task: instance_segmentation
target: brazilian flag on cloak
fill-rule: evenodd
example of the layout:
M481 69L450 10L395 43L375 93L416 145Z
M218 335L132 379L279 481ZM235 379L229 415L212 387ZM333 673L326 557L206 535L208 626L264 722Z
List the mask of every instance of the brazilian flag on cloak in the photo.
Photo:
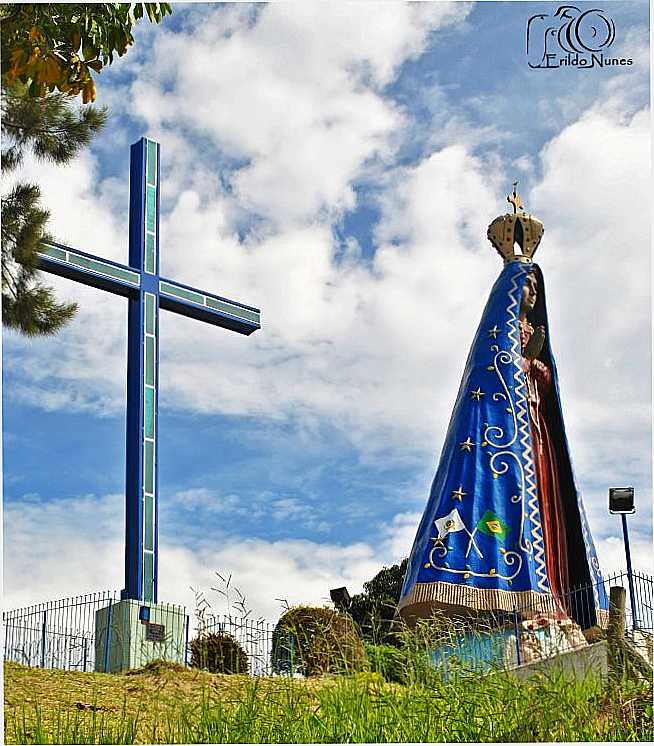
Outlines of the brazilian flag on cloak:
M548 580L526 393L526 378L521 365L519 316L524 280L533 271L538 279L537 321L548 330L541 358L546 360L552 374L553 407L556 423L557 459L565 509L570 587L588 587L581 612L571 612L583 629L597 622L597 610L608 608L597 557L580 495L576 487L563 422L556 368L550 342L542 274L537 264L525 260L506 263L492 290L470 351L430 495L412 548L399 604L402 615L408 619L430 615L434 609L449 610L508 611L529 607L552 608L552 596Z

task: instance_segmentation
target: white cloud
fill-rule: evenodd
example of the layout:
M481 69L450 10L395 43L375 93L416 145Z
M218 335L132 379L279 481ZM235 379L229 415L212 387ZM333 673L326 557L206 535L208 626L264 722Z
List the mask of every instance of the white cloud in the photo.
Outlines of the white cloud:
M566 421L575 461L582 475L609 486L636 478L650 486L649 470L651 420L650 387L651 382L649 212L649 171L641 166L650 159L649 115L644 109L625 121L595 107L551 141L543 151L543 179L532 192L530 206L545 222L546 231L540 251L545 272L551 325L567 416ZM586 174L589 178L581 189L576 174Z
M390 557L402 558L408 555L413 544L422 515L416 512L404 512L395 515L390 524L384 527L382 531L383 542L388 544Z
M242 525L243 519L254 522L259 526L271 526L271 521L286 526L293 524L298 531L307 529L323 533L331 527L324 519L327 512L324 506L318 508L297 497L284 496L268 490L253 494L249 493L247 498L232 493L222 494L217 490L201 487L179 491L165 500L161 507L160 518L165 523L176 523L181 519L185 525L190 522L196 540L202 540L208 526L220 525L220 521L229 521L228 526ZM182 518L182 511L186 511L186 515Z
M131 112L143 118L154 133L168 142L168 132L184 126L247 162L230 180L240 204L279 225L298 220L312 220L320 210L331 212L353 207L356 200L350 184L371 159L388 157L394 136L402 124L402 113L378 91L392 80L401 63L422 53L431 31L465 17L470 7L462 3L377 4L373 12L369 3L307 4L271 4L260 11L254 24L246 11L207 11L184 33L167 33L162 29L154 40L152 59L143 62L143 73L133 84L129 96ZM178 160L173 154L175 170L203 169L197 157Z
M609 577L613 574L621 574L626 572L626 564L625 549L621 530L618 534L612 535L597 544L598 557L604 576ZM634 573L646 573L651 576L654 570L651 553L652 541L651 535L642 536L635 536L631 533L630 538L630 548Z
M99 499L92 495L57 501L45 500L36 495L22 497L20 503L3 503L3 583L4 607L9 609L60 597L115 587L122 581L124 549L124 496L112 494Z
M193 488L191 489L183 490L176 493L171 500L172 505L189 509L201 509L216 513L244 514L246 511L242 505L239 496L232 494L220 495L206 488Z
M102 415L123 408L125 399L127 303L122 298L51 275L42 275L43 283L56 288L59 299L78 303L81 310L63 335L49 338L29 339L7 332L3 363L5 370L17 372L17 384L7 393L48 410L63 409L89 411ZM97 161L84 150L71 164L62 167L43 164L27 158L21 171L11 175L11 180L38 183L42 194L42 204L52 213L48 228L55 239L84 251L125 263L127 256L127 210L113 212L113 200L103 201L102 196L113 185L100 180ZM61 340L65 340L65 353L62 354Z
M221 535L206 535L191 548L182 544L183 531L178 528L175 536L162 543L160 549L160 600L170 603L183 603L190 609L193 605L192 587L205 591L217 613L225 610L220 596L209 590L218 583L215 572L233 576L233 583L245 595L254 615L274 620L281 610L280 597L291 604L310 603L321 605L329 601L329 589L346 584L352 592L361 591L363 581L370 579L383 565L401 560L391 543L385 542L375 548L364 542L342 545L298 540L268 541ZM4 506L4 604L7 609L104 588L120 590L123 580L123 499L118 494L48 501L37 496ZM187 495L192 504L197 496Z
M224 535L208 536L190 546L183 544L183 527L160 545L160 598L162 602L184 604L190 612L193 608L193 588L204 592L216 614L228 611L223 595L210 591L212 587L224 587L215 574L232 577L231 583L246 597L246 606L253 614L274 621L281 612L280 598L292 605L300 603L322 605L329 602L329 589L345 585L353 593L360 592L364 581L371 579L381 568L400 561L409 552L421 514L411 512L398 514L382 531L382 539L374 545L363 541L343 545L302 540L269 541ZM123 499L118 494L100 497L88 496L51 502L35 496L5 505L4 605L7 609L102 589L121 589L123 580ZM597 544L604 574L624 568L621 538L610 536ZM637 537L632 543L634 567L651 571L651 544Z

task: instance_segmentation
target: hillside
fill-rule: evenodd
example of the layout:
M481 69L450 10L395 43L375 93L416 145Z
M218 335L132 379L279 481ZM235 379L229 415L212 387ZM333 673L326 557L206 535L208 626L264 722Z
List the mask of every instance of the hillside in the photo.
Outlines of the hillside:
M301 679L216 675L167 664L154 664L129 674L117 675L30 669L14 663L5 663L5 739L7 743L83 743L302 742L549 741L612 740L649 741L654 738L650 685L625 683L618 689L607 690L596 680L569 682L554 678L520 683L505 674L494 674L478 679L463 679L447 684L436 678L408 685L388 684L376 673Z

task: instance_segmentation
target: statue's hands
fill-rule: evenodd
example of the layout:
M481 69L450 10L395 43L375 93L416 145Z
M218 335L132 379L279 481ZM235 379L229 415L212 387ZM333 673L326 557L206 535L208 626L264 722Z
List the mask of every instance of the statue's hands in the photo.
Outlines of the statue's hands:
M532 360L538 357L542 349L545 339L545 331L544 326L538 326L534 331L524 350L524 357L530 360Z

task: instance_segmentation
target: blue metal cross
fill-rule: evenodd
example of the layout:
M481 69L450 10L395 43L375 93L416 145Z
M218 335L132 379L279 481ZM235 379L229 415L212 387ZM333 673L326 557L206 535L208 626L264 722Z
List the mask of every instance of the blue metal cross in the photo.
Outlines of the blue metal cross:
M143 138L131 146L130 176L129 265L125 266L55 243L45 244L40 253L40 269L128 298L128 356L127 377L125 586L120 597L156 603L158 586L158 468L159 308L165 309L243 334L248 335L260 328L260 313L258 309L162 278L159 274L159 225L160 147L155 141Z

